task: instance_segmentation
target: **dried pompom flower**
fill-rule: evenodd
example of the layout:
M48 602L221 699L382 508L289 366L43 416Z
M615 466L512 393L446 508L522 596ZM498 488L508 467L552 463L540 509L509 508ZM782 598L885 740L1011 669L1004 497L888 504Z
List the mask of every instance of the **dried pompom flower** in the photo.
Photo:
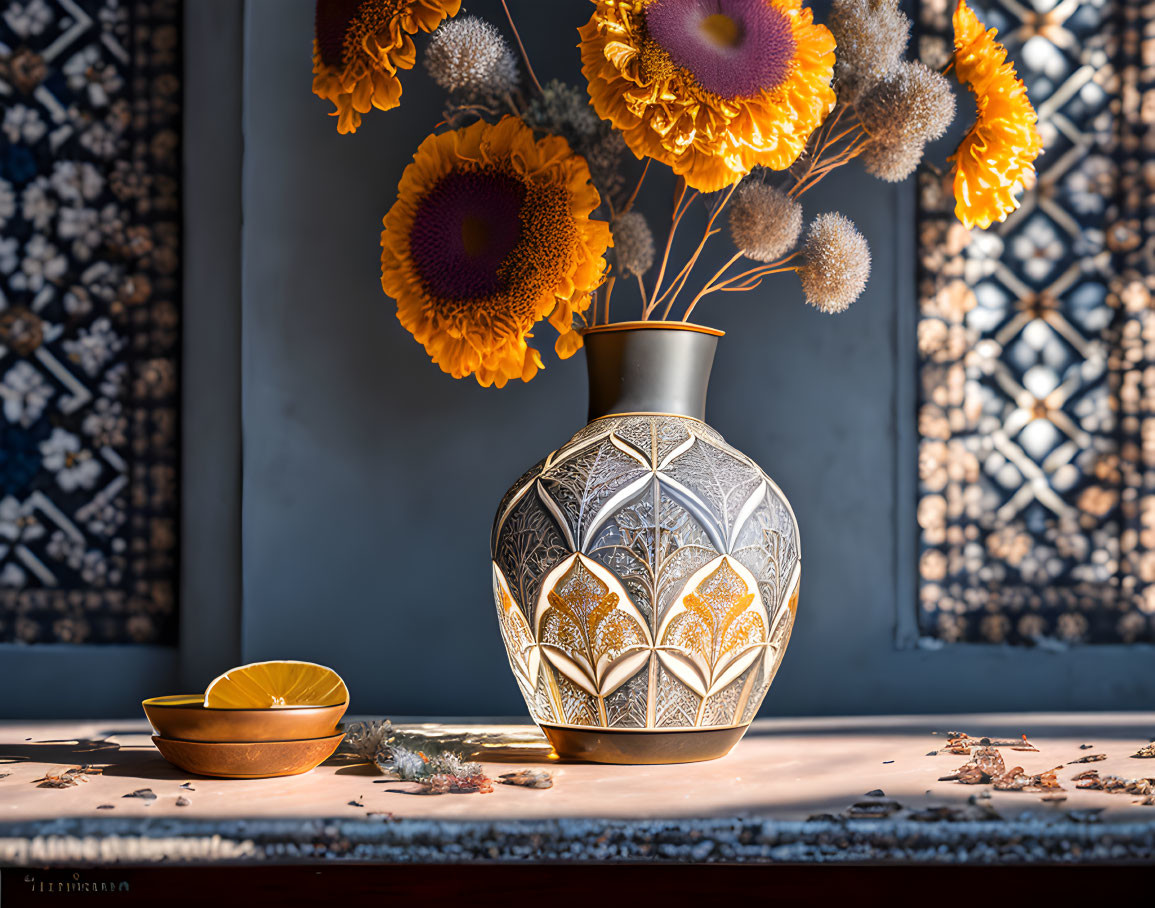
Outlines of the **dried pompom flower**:
M387 754L381 754L375 762L380 770L385 773L395 774L401 781L420 781L428 777L430 773L428 761L421 753L400 745L394 744L389 750Z
M626 178L620 165L628 147L620 132L598 117L590 105L587 91L558 80L551 80L544 85L541 93L530 102L523 118L534 129L563 136L574 150L585 158L590 170L591 179L604 200L622 201Z
M797 270L807 303L827 313L837 313L846 310L861 294L869 277L871 258L867 241L850 219L839 213L826 213L818 217L811 223L803 248L805 262Z
M393 730L390 720L376 720L367 722L356 723L347 729L344 741L344 745L351 751L364 759L372 761L380 754L388 751L393 738Z
M424 56L425 67L436 82L444 89L466 99L479 100L500 97L515 90L519 79L518 64L510 48L498 30L488 22L474 15L447 21L433 34Z
M863 126L871 137L892 146L903 144L920 145L943 136L954 117L956 104L950 82L941 74L931 69L920 61L904 61L856 100L855 107Z
M891 145L882 141L875 140L866 145L861 154L861 158L864 168L869 174L888 182L901 182L913 174L921 161L925 146L919 143Z
M736 192L729 205L729 220L731 235L736 247L752 260L763 262L776 261L790 251L796 244L802 228L802 206L776 187L754 180L746 180Z
M644 275L652 265L655 255L653 235L643 215L637 211L631 210L619 216L612 222L611 227L617 261L623 276Z
M852 102L897 66L909 40L910 20L900 11L898 0L835 0L828 25L837 42L836 59L834 72L836 93L840 101Z
M573 145L575 139L592 137L597 131L601 122L590 105L587 92L557 79L547 82L543 87L541 93L533 98L526 110L525 119L533 127L564 135Z

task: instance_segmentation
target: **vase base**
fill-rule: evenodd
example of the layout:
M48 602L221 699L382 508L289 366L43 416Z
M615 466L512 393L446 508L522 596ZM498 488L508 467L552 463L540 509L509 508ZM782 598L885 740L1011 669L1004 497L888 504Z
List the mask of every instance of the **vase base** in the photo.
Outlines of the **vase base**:
M749 725L714 728L671 730L651 730L584 728L539 724L542 730L561 759L601 763L646 765L698 762L716 759L726 755L744 734Z

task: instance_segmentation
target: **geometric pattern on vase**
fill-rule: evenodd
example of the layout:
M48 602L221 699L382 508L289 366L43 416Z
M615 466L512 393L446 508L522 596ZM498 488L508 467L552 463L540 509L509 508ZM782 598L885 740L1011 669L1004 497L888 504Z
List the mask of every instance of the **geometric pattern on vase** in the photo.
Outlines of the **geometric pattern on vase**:
M948 176L924 169L919 178L918 462L919 632L943 641L1024 644L1155 642L1155 498L1152 494L1155 383L1151 349L1155 248L1151 241L1152 71L1143 39L1153 21L1152 4L1117 0L1033 5L1001 0L976 0L976 8L1007 44L1036 106L1045 149L1019 209L989 230L969 233L957 223ZM922 57L935 67L950 58L952 4L919 4Z
M753 719L779 666L796 613L800 570L798 526L785 496L757 465L704 423L672 414L612 415L595 420L519 479L500 504L492 539L494 594L500 628L514 676L535 722L560 726L672 730L745 725Z
M0 4L0 564L0 643L175 644L179 542L179 374L181 279L181 5L167 0L25 0Z

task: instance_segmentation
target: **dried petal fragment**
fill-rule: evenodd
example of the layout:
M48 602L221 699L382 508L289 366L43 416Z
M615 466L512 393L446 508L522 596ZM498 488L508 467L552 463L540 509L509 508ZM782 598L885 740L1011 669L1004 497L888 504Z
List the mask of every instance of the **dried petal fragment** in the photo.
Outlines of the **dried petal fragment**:
M1074 778L1081 783L1076 786L1081 789L1102 790L1111 793L1123 793L1135 795L1148 796L1155 794L1155 778L1145 778L1127 779L1113 775L1100 777L1097 771L1092 770L1080 774Z
M35 780L40 788L54 788L61 789L75 786L80 782L88 782L88 774L102 774L103 768L84 765L61 770L48 770L43 778Z
M1055 774L1062 766L1034 775L1027 775L1021 767L1014 767L1003 776L994 780L993 787L997 790L1031 792L1054 790L1063 790Z
M1011 749L1019 751L1026 751L1037 752L1038 748L1030 742L1025 734L1021 734L1021 739L1022 743L1012 746Z
M440 773L434 775L426 782L432 793L493 793L493 784L491 780L483 776L458 776L446 773Z
M502 774L499 781L503 784L539 789L547 789L553 786L552 774L544 770L526 769L514 772Z

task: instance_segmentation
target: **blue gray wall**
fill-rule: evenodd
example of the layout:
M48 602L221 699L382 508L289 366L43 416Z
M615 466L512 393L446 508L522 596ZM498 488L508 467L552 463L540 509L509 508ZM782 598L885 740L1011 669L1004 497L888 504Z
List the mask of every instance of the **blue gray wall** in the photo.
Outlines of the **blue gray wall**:
M186 5L186 386L181 650L0 646L0 681L20 692L0 716L131 715L142 696L199 688L217 672L244 660L296 657L334 665L350 683L354 712L393 715L525 715L499 640L489 589L488 538L493 509L509 483L581 425L585 410L584 364L552 360L533 382L496 391L442 375L398 323L378 284L379 229L404 166L437 119L442 99L421 70L406 74L404 103L398 111L371 113L356 136L339 136L323 102L309 92L312 0L197 0ZM1155 661L1151 647L1084 647L1056 653L962 644L933 650L914 647L914 249L912 189L870 182L853 166L807 196L808 211L843 210L872 242L875 270L864 298L836 319L807 308L789 276L752 294L714 297L700 309L701 320L724 329L707 417L731 442L760 461L791 499L802 526L804 567L799 621L762 715L979 710L1151 708L1155 699ZM541 77L579 78L575 28L590 14L587 0L512 0ZM667 219L669 184L653 181L644 205L656 226ZM498 19L499 0L476 0L467 10ZM637 302L619 291L615 299L619 319ZM684 230L687 238L700 231L700 212ZM703 272L726 250L722 236Z
M442 375L398 323L378 284L379 228L404 165L438 118L441 96L421 70L407 74L401 109L368 115L356 136L338 136L325 104L309 93L310 0L251 0L247 10L243 259L244 597L242 644L245 659L298 657L334 665L350 683L356 711L392 714L521 714L524 708L506 665L490 600L487 545L493 511L506 486L585 421L584 365L552 361L530 384L489 390ZM1081 649L1058 654L969 645L930 651L896 644L914 613L913 496L913 189L870 182L853 166L807 197L810 214L838 208L855 220L874 246L874 271L865 296L845 315L830 318L806 307L790 275L751 294L714 296L699 309L701 320L726 330L712 382L708 419L728 440L760 462L791 498L802 528L804 569L798 625L762 715L972 709L1151 707L1153 688L1151 650ZM580 78L575 29L590 13L586 0L521 0L512 4L541 77ZM655 181L644 206L656 225L667 218L669 185ZM468 11L497 18L498 0L479 0ZM618 292L617 317L627 316L637 300ZM723 236L704 272L727 251ZM700 212L686 234L700 230Z

